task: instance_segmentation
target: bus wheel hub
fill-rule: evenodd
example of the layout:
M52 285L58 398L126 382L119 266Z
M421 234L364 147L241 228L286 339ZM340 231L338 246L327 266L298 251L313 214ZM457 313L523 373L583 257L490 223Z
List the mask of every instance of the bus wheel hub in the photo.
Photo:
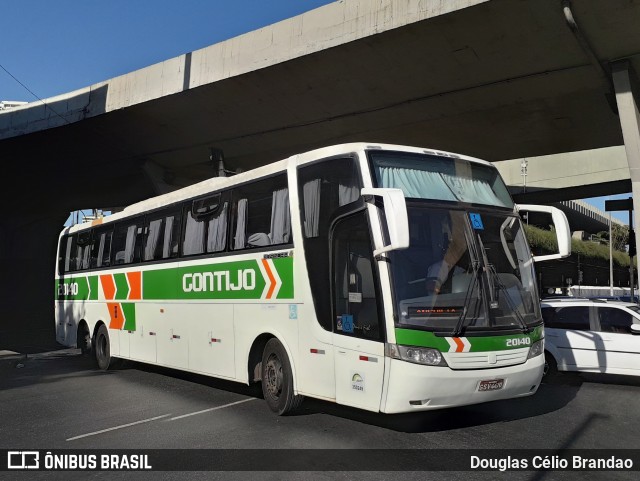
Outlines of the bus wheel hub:
M273 396L277 398L280 394L282 390L282 365L277 357L271 357L268 362L266 368L266 379L268 392Z

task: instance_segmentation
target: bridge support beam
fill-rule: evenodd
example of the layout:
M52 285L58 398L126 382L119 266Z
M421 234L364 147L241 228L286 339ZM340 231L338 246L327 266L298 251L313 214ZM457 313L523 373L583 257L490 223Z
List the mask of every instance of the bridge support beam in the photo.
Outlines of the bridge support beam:
M636 74L627 59L612 63L612 74L616 99L623 136L627 161L629 166L634 204L634 229L640 228L640 114L638 106L640 99L640 91ZM636 250L640 253L640 236L636 236Z

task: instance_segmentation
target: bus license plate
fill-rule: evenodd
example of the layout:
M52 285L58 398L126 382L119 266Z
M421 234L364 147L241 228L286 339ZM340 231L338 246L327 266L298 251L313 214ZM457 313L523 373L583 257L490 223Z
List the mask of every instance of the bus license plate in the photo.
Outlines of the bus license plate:
M486 380L480 381L478 387L478 391L490 391L499 390L503 388L504 384L504 379L495 379L491 380Z

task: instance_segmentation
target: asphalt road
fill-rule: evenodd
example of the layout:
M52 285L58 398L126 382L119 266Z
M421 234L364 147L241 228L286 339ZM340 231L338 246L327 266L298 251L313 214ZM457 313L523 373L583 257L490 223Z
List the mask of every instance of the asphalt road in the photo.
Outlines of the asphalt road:
M78 450L83 449L281 449L293 457L296 449L420 449L427 453L440 449L498 449L506 456L520 449L640 449L640 408L640 379L617 376L593 376L564 374L543 384L536 395L526 398L430 412L395 415L374 414L307 398L296 416L279 417L272 414L256 390L243 385L136 363L129 363L120 370L104 372L97 369L91 359L81 356L77 349L62 349L27 356L0 355L0 449ZM397 472L393 473L319 472L297 474L304 479L492 479L501 473L454 472L436 473ZM552 471L505 473L511 479L603 479L603 472L560 473ZM40 473L25 473L24 479L68 479L74 475L79 479L128 479L131 473ZM222 479L284 479L295 474L267 471L250 473L210 472L206 476ZM188 472L136 473L139 479L202 479L202 473ZM633 473L608 472L605 479L634 479Z

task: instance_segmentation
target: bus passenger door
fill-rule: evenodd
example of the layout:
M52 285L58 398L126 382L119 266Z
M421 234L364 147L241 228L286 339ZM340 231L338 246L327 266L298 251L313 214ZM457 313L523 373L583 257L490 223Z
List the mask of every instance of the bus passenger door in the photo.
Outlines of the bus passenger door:
M381 319L378 298L378 283L372 253L372 245L365 212L360 212L342 219L335 224L332 237L332 266L334 321L333 332L335 365L336 399L338 403L379 412L383 385L384 363L384 324Z

